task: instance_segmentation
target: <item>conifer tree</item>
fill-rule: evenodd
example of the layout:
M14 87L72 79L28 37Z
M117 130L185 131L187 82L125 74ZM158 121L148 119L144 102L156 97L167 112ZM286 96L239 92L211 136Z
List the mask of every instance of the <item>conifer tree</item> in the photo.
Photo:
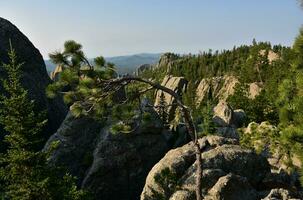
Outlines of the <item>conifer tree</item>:
M164 125L166 128L168 125L168 115L167 106L168 106L165 100L165 96L163 92L162 92L160 96L159 106L158 104L157 109L157 110Z
M303 30L302 28L298 37L297 37L293 46L293 50L295 57L292 63L292 67L291 72L287 78L283 81L279 88L279 96L277 100L277 105L279 108L280 126L282 130L282 141L286 147L291 152L295 153L300 156L303 162L303 155L302 151L303 145L303 85ZM302 172L302 178L303 176L303 170ZM303 177L302 179L302 185L303 183Z
M35 110L34 101L29 100L27 91L22 86L20 82L21 76L21 70L22 64L17 63L17 59L15 51L11 48L8 54L10 61L8 64L3 64L3 69L5 70L7 77L2 83L6 94L0 97L0 123L3 125L6 132L5 141L8 145L8 149L0 158L0 180L3 199L22 200L30 200L69 199L81 199L85 195L83 191L78 191L74 183L74 178L67 174L62 178L56 168L47 166L47 152L38 151L38 144L40 143L42 127L45 125L46 121L43 114L37 114L33 111Z

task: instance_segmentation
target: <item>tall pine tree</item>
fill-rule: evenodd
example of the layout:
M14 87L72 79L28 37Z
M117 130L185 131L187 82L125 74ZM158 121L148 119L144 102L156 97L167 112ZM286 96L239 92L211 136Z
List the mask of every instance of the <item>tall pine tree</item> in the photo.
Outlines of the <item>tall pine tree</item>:
M18 64L15 51L11 48L8 54L10 61L8 64L3 64L3 68L7 75L7 79L1 81L6 94L0 97L0 122L7 133L4 140L8 145L8 149L4 154L0 156L0 177L1 195L3 199L22 200L75 199L82 199L85 195L83 191L78 191L74 183L74 178L68 175L62 177L56 169L47 165L47 153L38 150L41 136L41 130L46 122L43 114L36 114L34 111L34 101L29 100L27 91L21 85L20 80L22 75L21 70L22 64Z

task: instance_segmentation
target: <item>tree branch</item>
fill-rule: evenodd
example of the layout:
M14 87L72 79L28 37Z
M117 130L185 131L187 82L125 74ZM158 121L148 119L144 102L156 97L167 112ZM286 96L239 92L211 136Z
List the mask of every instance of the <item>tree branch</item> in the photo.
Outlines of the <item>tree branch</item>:
M99 83L101 87L105 85L109 87L113 85L120 84L128 84L131 82L139 82L144 83L149 85L153 88L167 93L173 97L176 101L176 103L180 108L189 134L192 140L195 149L196 159L197 168L196 185L196 198L197 200L201 200L202 198L201 188L202 176L202 167L201 150L196 130L189 108L183 104L182 100L179 95L172 90L168 88L157 83L152 82L138 77L128 76L130 77L125 77L108 80L103 80Z

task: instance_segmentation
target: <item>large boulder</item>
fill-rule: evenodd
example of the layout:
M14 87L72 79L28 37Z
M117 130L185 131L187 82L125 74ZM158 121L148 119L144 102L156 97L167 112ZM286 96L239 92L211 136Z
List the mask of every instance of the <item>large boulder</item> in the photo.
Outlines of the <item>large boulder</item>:
M233 110L228 104L228 103L224 101L221 101L214 107L213 112L213 121L216 126L217 132L219 134L225 137L239 139L239 135L237 131L237 127L238 128L242 125L245 120L246 116L244 111L240 109L238 110Z
M166 107L167 105L168 121L169 121L173 120L175 116L175 112L177 107L176 103L176 99L169 94L160 90L156 92L156 97L154 105L156 107L160 106L162 100L164 100ZM177 77L169 76L165 76L161 84L162 85L172 90L176 93L181 96L182 94L186 89L188 81L183 77ZM163 98L165 99L160 99Z
M244 196L250 194L250 199L257 199L258 193L256 192L259 188L262 181L270 171L269 165L266 159L252 151L244 148L237 145L237 140L216 136L208 136L198 139L202 150L202 166L203 170L202 179L202 193L204 198L213 199L248 199ZM141 200L149 200L156 199L160 197L166 199L174 199L178 198L186 200L195 199L195 182L196 172L194 144L190 143L170 151L155 165L148 175L146 181L143 191L141 194ZM165 183L170 183L168 188ZM170 174L166 170L169 169Z
M67 109L63 102L61 98L52 99L48 99L45 94L45 90L47 86L51 81L47 73L44 61L40 53L23 33L18 30L18 28L8 21L0 17L0 63L6 63L9 61L7 53L10 47L10 40L12 45L15 50L18 58L18 61L24 63L22 67L22 86L28 91L30 99L35 100L35 104L38 112L47 111L47 117L48 121L47 126L45 129L46 138L51 134L55 132L65 118L67 111ZM0 78L5 78L5 74L0 67ZM3 93L3 89L0 85L0 93Z
M210 189L208 194L205 198L205 200L219 200L223 199L234 200L256 200L258 195L257 191L253 188L246 178L236 175L232 174L228 174L228 175L221 177L214 186Z
M233 115L233 110L226 102L222 101L215 106L213 110L214 112L213 120L216 125L222 127L228 126L232 125Z
M90 166L93 159L92 155L96 144L96 140L102 128L102 124L98 122L91 118L86 117L76 118L69 112L66 117L62 124L55 134L50 137L45 146L45 149L49 149L53 144L56 144L56 147L52 154L50 158L50 164L58 164L67 167L70 173L76 176L81 183L88 167Z
M163 126L160 120L153 115L150 123L146 124L142 123L134 132L128 133L113 133L110 128L111 122L103 123L87 117L75 118L69 113L62 125L46 144L45 149L50 149L54 143L56 147L50 158L50 163L64 167L74 175L78 177L78 184L92 193L96 199L111 200L119 199L132 200L138 199L143 188L146 176L150 170L164 155L170 149L165 138L162 134Z

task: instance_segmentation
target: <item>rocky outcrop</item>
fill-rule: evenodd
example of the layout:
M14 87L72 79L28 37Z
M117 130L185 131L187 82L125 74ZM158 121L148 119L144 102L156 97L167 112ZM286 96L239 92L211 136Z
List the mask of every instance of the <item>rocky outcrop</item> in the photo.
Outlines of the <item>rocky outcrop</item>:
M182 94L186 89L188 81L183 77L177 77L169 76L165 76L161 84L162 85L172 90L181 96ZM168 120L170 121L174 119L176 108L177 108L175 100L172 96L167 93L164 92L159 90L158 92L157 90L154 106L159 106L161 101L161 98L164 98L165 105L167 105Z
M263 84L258 82L254 82L254 83L249 84L249 98L252 99L253 99L260 94L263 88L263 86L262 88Z
M171 53L164 53L160 58L158 62L155 66L155 69L160 68L165 68L168 75L170 73L171 69L174 64L179 58L179 56L175 54Z
M128 133L112 133L110 128L112 122L102 123L87 117L75 118L69 113L62 125L54 135L49 140L44 149L48 149L55 143L57 147L50 158L50 164L53 164L65 167L73 175L78 177L79 185L92 192L96 199L113 200L117 199L133 200L138 199L143 188L145 179L150 170L164 155L168 151L169 147L165 138L162 134L162 123L156 116L152 114L150 123L146 124L142 123L134 132Z
M237 83L238 83L238 79L236 77L232 76L223 76L221 77L215 77L206 79L202 79L198 86L196 90L197 102L197 104L199 104L210 96L215 99L219 100L226 101L227 98L234 93L234 89Z
M274 61L278 60L279 58L280 60L280 56L276 53L271 50L269 50L267 56L267 58L270 64ZM262 56L265 56L267 52L265 51L267 50L262 50L258 53Z
M213 200L220 200L227 199L231 200L250 199L255 200L264 198L269 194L270 190L275 188L265 187L263 184L264 179L271 173L270 166L265 157L257 154L253 151L242 147L237 144L237 140L216 136L207 136L198 140L202 150L202 166L203 170L202 179L202 193L204 199ZM143 191L141 194L141 200L166 199L170 199L195 200L195 175L196 171L195 158L195 154L193 144L189 143L181 147L169 151L152 169L147 177Z
M294 193L284 189L272 189L268 195L268 196L261 200L298 200L302 199L302 195L300 199L300 195L296 194L294 194Z
M237 78L233 76L222 76L220 77L216 77L204 79L201 80L196 90L197 104L198 105L206 99L210 97L211 97L216 100L221 101L226 101L228 97L234 94L236 86L239 82ZM262 83L256 82L249 84L248 93L248 97L252 99L259 95L262 90Z
M231 107L225 102L221 101L214 109L214 115L213 120L217 125L222 127L231 125L232 124L233 116L233 111Z
M138 75L140 75L145 71L153 68L153 65L149 64L144 64L140 66L139 66L136 71L136 75L140 76Z
M251 185L246 178L245 178L231 173L218 179L217 183L209 190L208 195L203 199L208 200L219 200L223 199L238 200L253 200L257 199L257 193L256 191Z
M48 124L45 130L46 138L51 134L55 132L61 123L64 119L67 112L67 109L63 102L60 98L52 99L48 99L45 94L45 90L47 86L51 81L47 73L45 65L42 57L40 53L23 33L20 32L17 27L12 24L8 21L0 17L0 62L8 63L8 58L7 51L9 50L10 46L9 42L11 41L12 46L15 50L19 61L25 64L22 66L22 85L28 92L30 99L35 100L35 104L39 112L47 111ZM0 78L5 78L5 74L0 68ZM3 91L0 85L0 92Z
M63 67L60 65L58 65L53 72L50 73L50 76L51 80L56 81L58 81L60 73L63 71Z
M214 108L213 117L213 121L216 126L217 130L217 133L225 137L239 139L239 135L237 131L237 127L238 128L242 125L245 120L246 116L244 111L239 109L240 110L233 110L226 102L222 101L220 101Z
M269 165L265 158L257 154L250 150L244 148L237 145L237 140L224 138L217 136L208 136L198 140L203 150L202 157L203 172L202 179L202 191L204 198L211 199L244 199L245 195L250 195L251 199L258 199L260 187L262 181L270 171ZM177 196L181 199L194 199L195 181L195 174L196 170L195 161L195 154L193 145L190 143L179 148L169 151L161 161L156 164L150 172L146 180L145 186L141 195L141 200L150 199L155 199L155 195L161 196L165 199L176 199L175 196ZM163 187L158 180L165 180L165 177L160 178L161 172L167 169L175 176L167 176L168 179L172 177L178 187L171 186L171 191L168 192L163 190ZM169 182L167 179L165 182Z

